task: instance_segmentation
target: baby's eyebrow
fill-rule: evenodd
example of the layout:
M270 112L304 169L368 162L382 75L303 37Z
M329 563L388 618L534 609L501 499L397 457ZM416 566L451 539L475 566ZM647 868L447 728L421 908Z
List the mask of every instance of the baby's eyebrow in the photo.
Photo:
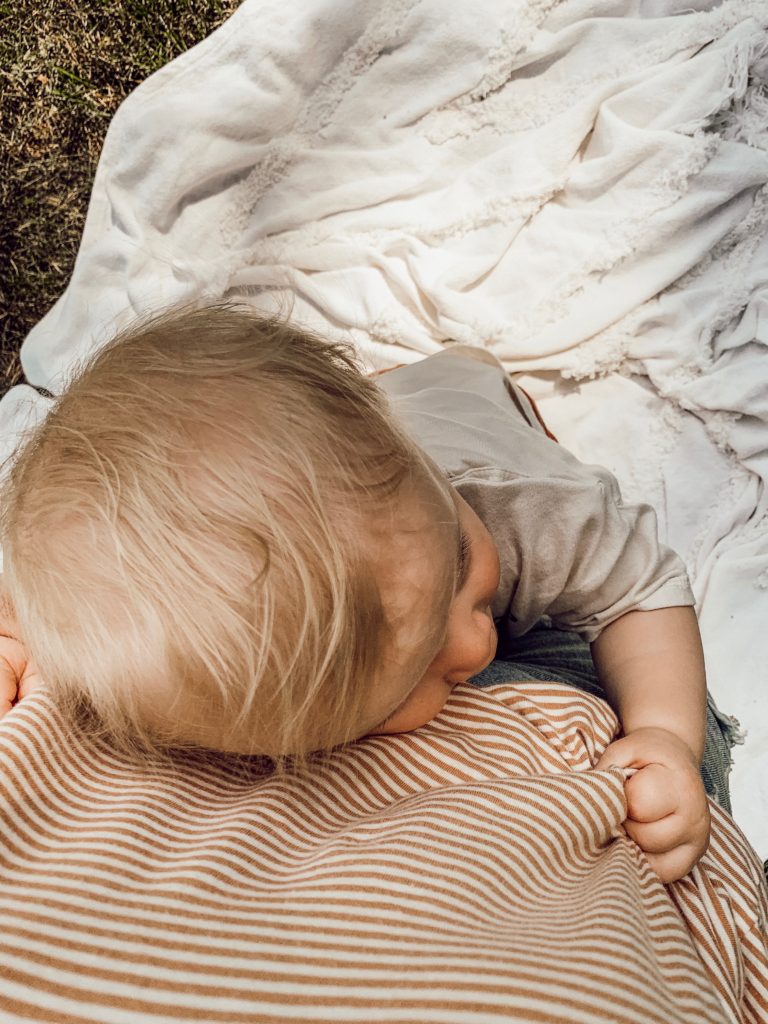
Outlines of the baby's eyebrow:
M470 571L472 558L471 541L459 523L459 528L457 538L456 571L456 592L460 591L466 583Z
M471 540L462 527L456 496L456 492L448 479L447 483L451 499L453 503L456 516L457 534L455 564L455 593L461 591L466 583L472 563Z

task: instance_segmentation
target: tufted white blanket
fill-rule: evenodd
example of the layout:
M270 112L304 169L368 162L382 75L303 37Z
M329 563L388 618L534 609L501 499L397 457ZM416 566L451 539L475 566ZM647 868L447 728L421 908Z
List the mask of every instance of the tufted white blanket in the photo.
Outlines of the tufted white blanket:
M747 729L746 743L736 749L732 786L735 817L763 857L768 856L768 367L768 0L511 0L247 0L218 31L145 81L118 109L105 140L75 271L63 297L30 334L21 352L26 379L0 401L0 438L6 455L50 404L33 387L59 393L80 360L135 314L187 297L241 297L264 309L293 300L293 316L334 336L355 340L369 369L419 359L451 338L490 348L535 396L557 436L583 460L604 463L618 475L627 500L649 500L658 510L662 534L685 557L695 587L714 697Z

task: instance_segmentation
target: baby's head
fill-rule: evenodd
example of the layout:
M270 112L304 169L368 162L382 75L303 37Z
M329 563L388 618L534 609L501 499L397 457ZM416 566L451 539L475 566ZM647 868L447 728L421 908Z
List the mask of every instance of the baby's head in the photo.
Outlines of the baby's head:
M278 758L326 749L374 731L401 731L421 725L440 710L454 684L476 673L494 656L495 636L488 606L498 585L498 560L487 532L430 459L405 435L390 411L386 396L357 366L351 347L322 340L305 330L227 303L200 309L180 308L152 317L123 331L85 364L14 458L0 494L5 581L25 641L42 675L64 709L76 714L87 708L120 747L151 752L191 745ZM472 543L469 579L457 585L457 566L468 536Z

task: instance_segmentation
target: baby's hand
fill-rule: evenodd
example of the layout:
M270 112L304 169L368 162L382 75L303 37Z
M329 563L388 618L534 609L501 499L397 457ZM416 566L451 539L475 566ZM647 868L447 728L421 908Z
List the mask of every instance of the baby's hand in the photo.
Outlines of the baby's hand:
M678 736L664 729L651 727L638 729L609 745L594 767L601 770L613 765L640 769L624 783L629 813L624 825L628 834L645 852L651 865L665 885L687 874L708 849L710 829L710 814L708 801L693 752Z
M0 718L4 716L18 701L43 684L34 662L29 657L25 647L18 638L18 627L12 606L4 591L0 587Z

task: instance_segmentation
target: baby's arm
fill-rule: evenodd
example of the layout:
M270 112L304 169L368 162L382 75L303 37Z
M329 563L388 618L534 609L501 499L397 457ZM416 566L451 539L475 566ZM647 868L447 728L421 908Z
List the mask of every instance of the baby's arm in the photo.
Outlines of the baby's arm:
M706 736L706 681L703 651L696 613L690 605L646 611L630 611L605 627L592 645L592 653L601 683L611 704L618 715L626 734L647 727L661 728L673 733L687 744L699 765L703 755Z
M628 813L627 832L643 849L664 883L686 875L707 849L710 823L708 803L699 772L706 736L706 681L702 645L695 611L689 605L646 611L630 611L606 627L592 644L593 659L607 697L621 720L625 737L609 745L596 767L603 768L611 764L641 769L627 783Z

